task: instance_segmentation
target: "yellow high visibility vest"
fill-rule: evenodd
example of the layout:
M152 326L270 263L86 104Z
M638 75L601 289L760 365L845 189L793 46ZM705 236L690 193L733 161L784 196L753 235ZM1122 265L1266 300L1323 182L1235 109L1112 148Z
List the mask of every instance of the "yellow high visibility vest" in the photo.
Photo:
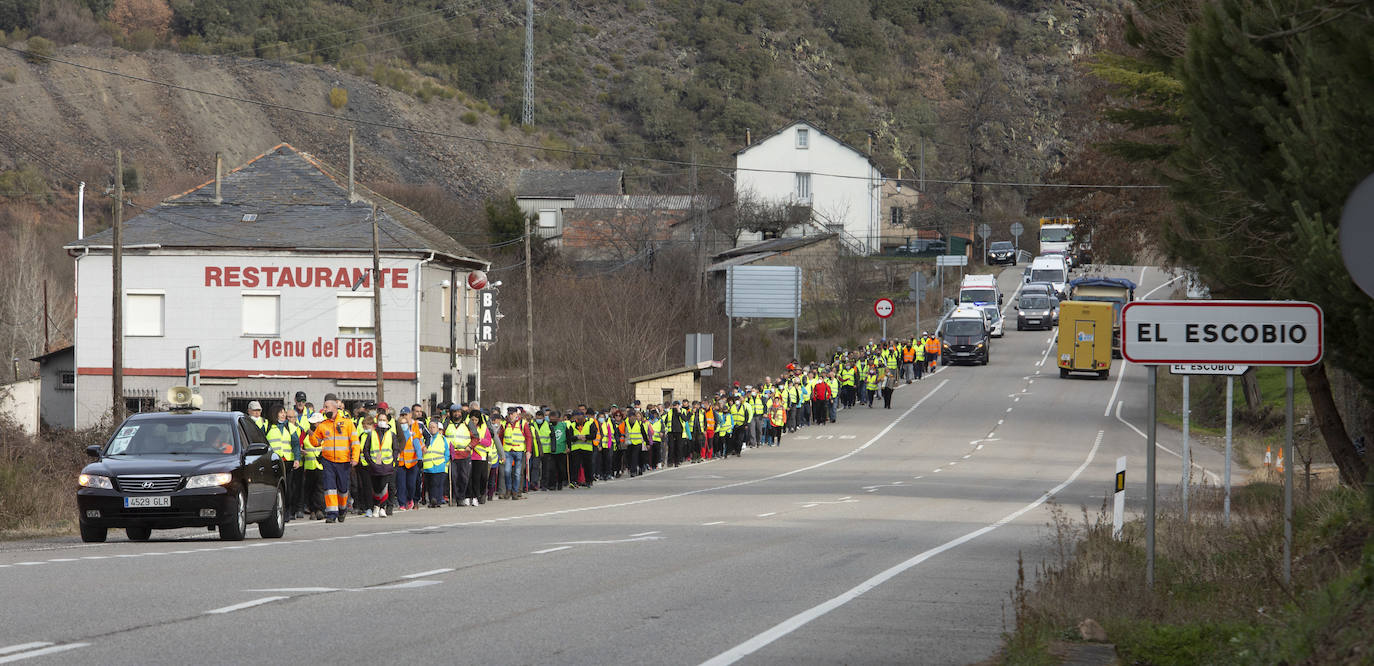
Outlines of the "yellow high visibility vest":
M637 447L642 446L646 441L647 436L646 427L643 422L631 422L626 425L626 435L627 445Z
M509 452L524 452L526 449L526 438L520 423L515 424L508 424L503 431L503 440L505 450Z
M288 462L294 461L294 455L291 444L291 439L297 436L298 430L294 424L288 421L282 427L276 424L265 431L270 447L279 457Z
M597 430L598 424L592 420L586 420L580 426L572 423L572 429L575 435L588 438L588 441L581 441L574 439L571 443L570 450L575 451L591 451L593 447L593 441L590 441L593 437Z
M428 472L442 472L446 471L448 448L446 439L442 433L435 433L425 450L423 461L423 471Z

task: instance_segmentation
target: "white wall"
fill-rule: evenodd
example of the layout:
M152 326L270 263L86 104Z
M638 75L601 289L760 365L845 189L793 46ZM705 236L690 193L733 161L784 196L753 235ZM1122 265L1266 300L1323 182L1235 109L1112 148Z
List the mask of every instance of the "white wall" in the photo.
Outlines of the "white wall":
M815 128L803 123L797 123L761 141L737 156L736 198L752 197L771 202L794 202L796 193L796 172L811 173L811 204L820 222L842 223L845 231L859 241L870 244L869 251L878 251L881 196L881 176L864 155L825 135ZM808 128L808 148L797 148L796 138L797 128Z
M0 413L4 413L15 420L20 426L25 434L32 435L37 434L40 417L40 403L41 383L39 379L31 379L6 385L0 387Z

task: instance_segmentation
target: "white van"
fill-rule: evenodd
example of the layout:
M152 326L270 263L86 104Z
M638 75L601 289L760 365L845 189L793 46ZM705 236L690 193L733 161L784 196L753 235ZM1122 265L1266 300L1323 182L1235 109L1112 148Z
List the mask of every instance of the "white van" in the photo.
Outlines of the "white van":
M1066 299L1066 285L1068 274L1068 267L1063 257L1055 255L1036 257L1031 264L1028 282L1050 282L1061 301Z
M993 304L1000 305L1002 301L1002 296L999 290L995 277L991 275L968 275L963 278L960 289L959 304Z

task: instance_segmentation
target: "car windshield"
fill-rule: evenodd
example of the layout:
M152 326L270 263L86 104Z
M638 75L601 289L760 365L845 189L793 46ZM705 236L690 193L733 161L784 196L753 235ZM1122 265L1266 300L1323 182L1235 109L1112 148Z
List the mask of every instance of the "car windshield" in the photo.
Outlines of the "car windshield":
M124 423L107 445L104 453L108 456L191 455L230 455L236 452L235 440L231 431L232 423L221 418L169 415L162 417L146 418Z
M1006 241L999 241L997 242L993 242L990 246L990 250L995 251L1004 251L1013 249L1013 243Z
M981 336L984 332L984 327L981 320L969 318L967 319L953 319L947 322L945 329L945 337L973 336Z
M1072 233L1071 229L1063 228L1042 228L1040 232L1040 242L1065 242L1072 239Z
M1058 269L1033 269L1031 275L1032 281L1059 282L1064 282L1064 274L1062 270Z
M995 289L979 288L970 288L961 290L960 295L960 303L997 303L997 293Z
M1035 296L1023 297L1020 302L1020 308L1023 310L1044 310L1050 308L1050 302L1047 296L1036 295Z

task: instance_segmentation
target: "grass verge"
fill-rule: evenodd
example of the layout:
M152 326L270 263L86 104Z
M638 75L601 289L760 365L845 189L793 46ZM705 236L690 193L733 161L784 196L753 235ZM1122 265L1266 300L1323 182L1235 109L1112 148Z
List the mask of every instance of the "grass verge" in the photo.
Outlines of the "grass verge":
M97 428L80 432L64 431L57 433L46 432L33 437L24 434L16 422L0 415L0 540L72 533L76 530L76 477L88 460L84 453L85 447L91 444L104 444L110 428Z
M1019 583L1012 594L1016 627L1006 635L1000 661L1010 664L1058 663L1062 645L1082 640L1077 626L1089 617L1100 624L1122 663L1179 664L1374 663L1374 552L1372 508L1362 493L1331 485L1305 499L1296 493L1292 586L1282 584L1282 488L1276 484L1255 482L1234 490L1231 526L1222 523L1219 492L1200 488L1191 520L1184 520L1175 507L1164 507L1157 520L1156 581L1153 590L1145 584L1144 521L1126 523L1121 541L1112 538L1110 516L1104 511L1071 518L1060 506L1053 509L1052 536L1057 546L1055 559L1036 568L1034 586Z

